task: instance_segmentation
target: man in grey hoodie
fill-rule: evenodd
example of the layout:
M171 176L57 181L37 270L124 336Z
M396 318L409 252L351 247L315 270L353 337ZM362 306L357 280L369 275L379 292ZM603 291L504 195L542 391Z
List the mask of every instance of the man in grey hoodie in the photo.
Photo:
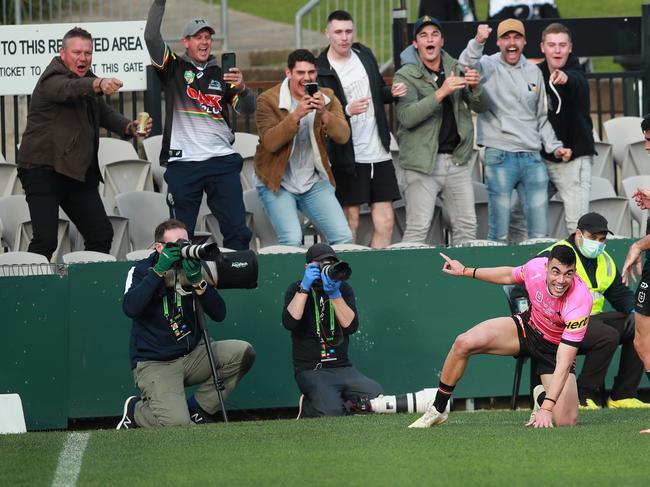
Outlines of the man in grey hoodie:
M499 24L497 30L497 42L500 52L489 56L481 54L492 29L486 24L479 25L475 39L471 39L459 58L461 64L477 68L481 74L484 88L489 98L489 109L477 117L477 144L485 147L484 174L489 196L488 205L488 239L506 242L510 220L512 190L516 189L524 208L529 238L545 237L548 233L548 173L540 155L540 148L560 159L570 160L572 152L558 140L547 117L546 98L543 78L540 70L523 56L522 52L526 42L524 26L520 20L506 19Z
M405 95L398 99L396 110L398 121L397 137L400 149L400 164L404 171L404 191L406 203L406 229L402 241L425 243L431 223L438 193L442 193L443 201L449 212L452 225L452 242L456 244L476 238L476 219L473 189L467 163L472 153L473 143L473 125L470 109L480 112L487 108L487 100L480 86L480 76L476 69L461 69L457 62L443 50L444 40L439 21L431 16L423 16L417 20L414 26L414 42L401 54L402 66L395 75L394 83L403 83L407 88Z

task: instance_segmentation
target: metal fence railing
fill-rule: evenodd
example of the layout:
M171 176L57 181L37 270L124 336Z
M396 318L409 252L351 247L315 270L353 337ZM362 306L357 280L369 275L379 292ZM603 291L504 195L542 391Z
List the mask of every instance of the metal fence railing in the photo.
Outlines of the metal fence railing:
M340 9L348 11L354 19L357 32L357 41L366 45L372 49L383 72L391 65L392 57L391 37L392 21L392 11L400 6L400 0L309 0L295 15L295 48L303 47L308 48L321 47L326 43L323 34L328 16L332 11ZM413 18L409 21L414 21L418 11L419 0L406 0L408 11Z
M643 113L642 106L642 86L644 73L640 70L614 73L589 73L587 76L590 82L591 104L595 130L602 139L603 133L603 122L619 116L639 116ZM7 161L15 163L18 144L25 127L27 110L30 100L30 96L0 96L0 151ZM164 120L164 104L161 99L162 94L143 92L126 92L109 98L115 108L126 116L135 119L139 111L145 110L152 114L159 110L159 121ZM254 116L244 116L232 112L231 119L234 130L243 132L257 133ZM275 85L279 80L272 81L253 81L246 83L257 95ZM395 132L396 124L393 106L386 106L391 128ZM391 83L393 78L385 78L387 83ZM160 134L160 129L154 131Z
M43 23L64 23L132 20L145 20L147 16L152 0L1 0L2 9L0 15L1 25L13 25ZM168 42L177 42L185 22L190 18L201 17L208 19L217 30L214 38L222 44L224 50L228 50L228 0L183 0L185 1L167 2L166 13L163 25L163 35Z

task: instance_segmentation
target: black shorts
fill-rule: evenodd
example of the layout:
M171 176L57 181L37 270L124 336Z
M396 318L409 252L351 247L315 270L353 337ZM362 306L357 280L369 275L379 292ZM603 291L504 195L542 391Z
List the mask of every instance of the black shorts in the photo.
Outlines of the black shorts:
M336 196L342 206L356 206L364 203L389 202L397 200L401 197L399 190L392 160L375 163L354 163L354 174L343 173L333 170L336 183Z
M644 266L641 278L635 294L635 311L645 316L650 316L650 267L647 263Z
M558 346L545 339L530 320L531 315L529 310L512 316L516 326L520 345L520 356L530 357L535 362L535 373L539 375L546 374L551 374L555 371L557 350ZM571 368L570 373L575 374L575 362Z

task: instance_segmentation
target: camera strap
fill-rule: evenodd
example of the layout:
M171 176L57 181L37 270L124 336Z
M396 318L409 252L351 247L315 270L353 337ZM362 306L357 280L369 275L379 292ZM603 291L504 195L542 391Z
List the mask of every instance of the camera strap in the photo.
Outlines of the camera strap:
M183 320L182 296L177 292L175 292L175 299L170 314L170 307L168 302L167 295L163 295L163 312L165 317L169 322L172 333L176 339L178 341L191 333L191 331L188 326Z
M314 303L314 307L316 327L316 332L321 338L323 340L330 342L334 340L335 330L335 317L332 303L328 298L327 302L329 305L329 317L330 327L329 325L330 336L327 336L326 330L323 330L322 324L325 311L325 300L321 297L322 307L318 302L317 296L313 288L311 292Z

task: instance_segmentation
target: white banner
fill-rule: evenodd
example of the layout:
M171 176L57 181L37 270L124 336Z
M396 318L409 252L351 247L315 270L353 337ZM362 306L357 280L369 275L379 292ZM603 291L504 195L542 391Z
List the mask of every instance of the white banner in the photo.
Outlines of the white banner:
M146 90L146 66L151 63L144 41L145 21L127 21L123 22L88 22L64 24L48 24L8 26L0 26L0 95L16 95L31 94L40 76L55 56L58 56L64 34L73 27L78 26L88 31L93 37L93 57L92 72L100 77L111 77L119 79L125 84L120 91L137 91Z

